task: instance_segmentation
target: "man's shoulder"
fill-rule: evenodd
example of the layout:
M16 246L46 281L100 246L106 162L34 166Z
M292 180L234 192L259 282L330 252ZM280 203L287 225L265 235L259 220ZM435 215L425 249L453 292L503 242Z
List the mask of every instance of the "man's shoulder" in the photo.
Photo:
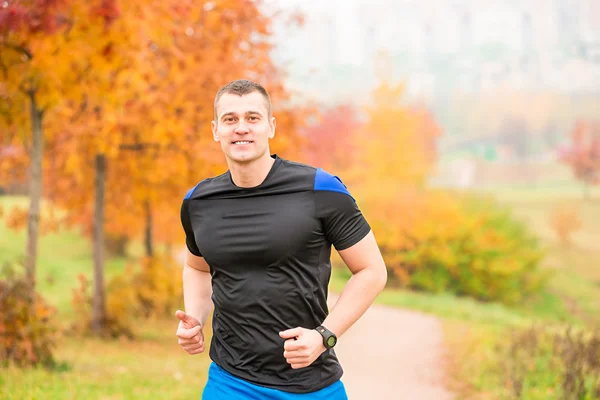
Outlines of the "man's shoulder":
M213 177L206 178L202 180L193 187L188 190L183 200L188 200L192 198L202 197L207 193L222 185L228 181L228 172L223 173L223 174Z
M345 194L350 195L346 186L340 178L340 177L322 168L299 162L287 160L283 160L283 162L288 168L289 173L296 173L310 176L312 180L313 191L324 191L344 193Z

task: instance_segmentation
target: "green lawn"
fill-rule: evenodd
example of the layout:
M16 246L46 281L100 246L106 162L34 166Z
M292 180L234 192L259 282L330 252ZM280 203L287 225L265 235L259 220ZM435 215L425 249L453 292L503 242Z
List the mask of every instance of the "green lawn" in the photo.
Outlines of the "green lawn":
M175 335L176 321L163 321L147 322L140 327L141 339L134 341L105 341L94 339L77 339L66 337L62 339L56 353L56 357L64 366L55 370L10 368L2 370L0 374L0 400L49 400L84 399L88 400L163 399L199 399L205 382L208 366L210 361L206 355L190 356L179 347Z
M155 321L141 321L134 326L140 340L132 341L105 341L89 338L74 338L66 334L59 340L55 354L60 367L54 370L9 368L0 371L0 400L19 400L112 399L186 399L199 398L205 381L209 360L207 356L189 356L179 347L174 333L177 327L177 321L173 316L173 320ZM77 275L83 273L90 279L93 269L91 243L76 231L72 230L41 236L39 244L38 274L39 278L38 290L49 302L58 308L58 322L65 329L74 317L71 306L71 292L77 285ZM0 223L0 262L13 261L22 257L25 247L25 231L15 232L6 228L4 224ZM122 271L128 259L107 259L106 270L107 280L116 273ZM5 205L5 212L15 204L26 205L26 199L0 197L0 204ZM210 339L210 331L205 333Z
M82 238L80 231L73 229L55 233L51 233L41 236L38 246L37 289L52 305L56 306L63 317L68 317L72 314L70 304L72 289L77 285L77 276L82 273L91 280L93 269L93 264L91 240ZM24 256L26 241L26 229L15 232L0 222L0 264L4 262L22 260ZM134 261L123 258L113 258L106 261L105 276L107 280L116 273L122 271L127 262ZM0 197L0 204L4 206L4 212L7 213L14 206L27 207L27 198L19 197Z

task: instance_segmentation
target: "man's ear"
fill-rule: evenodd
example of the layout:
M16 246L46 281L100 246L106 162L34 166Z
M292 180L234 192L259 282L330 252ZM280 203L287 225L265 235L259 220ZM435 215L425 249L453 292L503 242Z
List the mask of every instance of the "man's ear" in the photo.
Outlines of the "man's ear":
M272 139L275 135L276 125L276 121L274 117L273 118L272 116L270 125L271 127L271 131L269 135L269 138Z
M211 123L211 127L213 135L214 140L217 142L219 142L219 138L217 132L217 123L213 120Z

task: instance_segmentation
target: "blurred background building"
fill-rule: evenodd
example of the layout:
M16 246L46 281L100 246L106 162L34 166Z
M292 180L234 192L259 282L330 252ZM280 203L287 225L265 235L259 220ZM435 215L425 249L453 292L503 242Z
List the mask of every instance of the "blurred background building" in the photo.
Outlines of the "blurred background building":
M447 177L455 184L464 184L466 176L474 176L483 169L472 164L478 160L499 163L516 163L517 172L524 162L550 162L555 156L556 148L567 140L569 131L578 119L599 117L600 113L600 2L596 0L353 0L319 1L271 0L271 4L291 10L296 9L306 14L304 27L275 26L276 49L273 57L288 71L288 85L304 98L315 99L322 105L349 103L360 105L369 101L370 93L382 76L392 80L406 82L406 100L424 103L431 109L444 130L440 145L442 174L457 169L462 172Z

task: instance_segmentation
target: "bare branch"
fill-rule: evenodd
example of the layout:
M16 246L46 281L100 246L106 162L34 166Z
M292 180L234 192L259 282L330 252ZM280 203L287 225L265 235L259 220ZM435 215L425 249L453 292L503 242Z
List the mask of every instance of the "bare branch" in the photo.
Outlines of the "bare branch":
M159 149L159 144L157 143L134 143L130 144L121 144L118 148L122 150L135 151L142 151L148 149Z
M29 50L23 46L4 42L2 45L3 46L10 49L14 50L24 55L29 59L27 60L32 60L33 56L33 55L30 50Z

